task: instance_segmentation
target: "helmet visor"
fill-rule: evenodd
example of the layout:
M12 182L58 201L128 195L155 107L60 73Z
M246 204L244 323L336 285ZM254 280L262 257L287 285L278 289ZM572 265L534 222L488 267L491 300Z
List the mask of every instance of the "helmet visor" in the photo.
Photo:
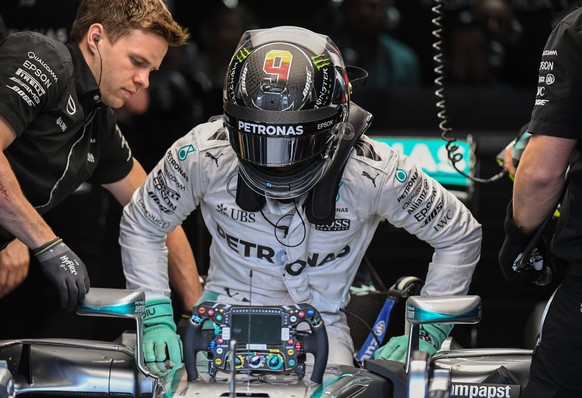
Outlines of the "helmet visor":
M230 106L225 107L226 124L229 134L231 145L240 158L256 165L267 167L278 167L292 165L312 158L319 155L326 155L335 134L333 127L339 119L339 112L330 108L307 111L289 112L273 112L246 108L234 106L245 113L261 113L260 118L239 114ZM302 114L302 121L294 120L297 114ZM266 120L266 123L257 123L249 120ZM270 121L268 116L272 116Z
M235 138L231 135L232 145L239 156L245 160L254 164L266 167L278 167L290 165L306 160L310 159L324 152L330 137L331 128L320 134L292 138L284 137L279 137L259 136L255 134L250 134L237 130Z

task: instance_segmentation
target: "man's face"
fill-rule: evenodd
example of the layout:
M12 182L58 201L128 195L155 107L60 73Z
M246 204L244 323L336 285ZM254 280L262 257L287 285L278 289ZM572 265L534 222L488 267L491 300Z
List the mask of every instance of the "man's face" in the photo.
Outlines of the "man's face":
M112 108L119 108L136 92L149 86L149 74L153 71L158 69L168 49L168 43L160 35L140 30L133 30L130 34L122 37L113 44L107 40L101 40L98 44L99 52L102 62L102 72L98 54L97 57L96 79L99 84L103 103Z

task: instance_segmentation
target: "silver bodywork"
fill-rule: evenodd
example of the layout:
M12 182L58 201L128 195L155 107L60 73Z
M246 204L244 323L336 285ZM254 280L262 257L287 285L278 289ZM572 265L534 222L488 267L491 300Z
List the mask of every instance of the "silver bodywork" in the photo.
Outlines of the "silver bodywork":
M134 318L136 322L137 333L127 332L114 342L104 342L70 339L18 339L0 341L0 362L4 377L0 378L0 398L12 398L9 392L11 383L17 396L122 397L258 397L266 398L287 397L351 397L423 398L439 391L443 393L438 397L463 397L487 389L504 389L510 398L519 397L528 377L532 350L520 349L442 349L430 359L420 351L414 351L410 359L410 370L406 374L404 364L382 360L367 360L362 368L328 364L321 385L311 382L312 365L308 356L305 375L301 380L293 373L234 374L220 370L214 379L208 375L208 361L201 351L197 358L198 379L189 382L184 367L163 378L152 377L142 361L140 338L142 330L142 295L131 291L113 292L108 289L91 288L92 293L79 310L79 314ZM479 297L446 297L438 299L415 296L407 302L407 319L414 333L414 327L423 323L450 322L472 323L480 318L481 310ZM448 395L454 389L460 394Z
M146 377L136 369L133 349L121 344L71 339L28 339L24 340L5 340L0 343L1 358L7 361L8 368L14 376L14 383L17 394L48 393L58 391L74 393L127 394L131 396L151 395L154 387L152 379Z
M232 390L231 375L224 372L219 372L214 380L208 376L208 365L203 361L198 361L199 378L195 381L188 382L184 371L177 372L176 376L180 381L167 381L166 389L168 393L159 395L159 397L224 397L235 396L280 398L335 397L355 397L359 393L365 396L367 389L374 384L378 389L380 384L384 382L380 377L366 370L343 366L338 367L331 365L327 367L322 384L315 384L310 381L311 365L307 365L306 377L299 381L296 375L266 374L256 376L237 374L235 378L234 391Z

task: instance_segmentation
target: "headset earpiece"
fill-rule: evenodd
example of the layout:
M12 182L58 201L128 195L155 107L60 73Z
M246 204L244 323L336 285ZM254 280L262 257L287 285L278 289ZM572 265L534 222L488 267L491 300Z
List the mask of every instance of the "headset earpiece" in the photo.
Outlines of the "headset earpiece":
M93 38L93 40L96 44L100 41L100 37L97 35L93 35L92 40Z

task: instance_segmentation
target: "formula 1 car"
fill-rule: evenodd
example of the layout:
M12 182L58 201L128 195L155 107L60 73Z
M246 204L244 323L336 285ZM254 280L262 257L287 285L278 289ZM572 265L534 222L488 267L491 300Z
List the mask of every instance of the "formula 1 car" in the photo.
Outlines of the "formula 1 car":
M90 397L386 397L392 398L419 397L519 397L527 378L532 350L520 349L453 349L445 347L430 359L424 351L418 351L418 327L424 323L477 323L481 316L481 301L479 296L422 297L415 295L408 297L406 304L406 318L409 325L410 345L406 364L384 360L365 359L361 367L327 364L328 347L325 327L316 308L302 304L286 306L233 306L212 302L202 303L195 308L184 338L185 366L162 377L152 374L145 364L141 348L144 292L118 289L92 288L77 310L80 315L132 318L136 321L136 332L127 332L114 342L103 342L69 339L0 340L0 398L45 396ZM212 322L215 327L203 328L205 322Z

